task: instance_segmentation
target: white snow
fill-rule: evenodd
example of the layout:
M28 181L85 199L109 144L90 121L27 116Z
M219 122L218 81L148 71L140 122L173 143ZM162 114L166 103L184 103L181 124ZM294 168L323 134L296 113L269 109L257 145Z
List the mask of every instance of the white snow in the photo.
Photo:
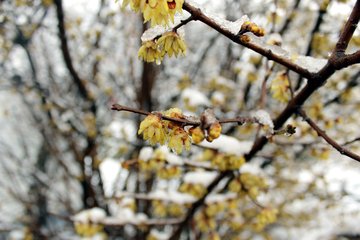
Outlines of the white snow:
M194 107L201 106L206 106L210 105L210 101L209 100L203 93L198 90L190 88L187 88L182 92L181 97L182 101L187 102L188 102L190 106Z
M100 171L104 187L104 191L106 195L111 195L113 191L113 186L121 170L122 169L119 161L111 158L106 158L99 166Z
M225 194L212 194L207 197L205 201L207 204L214 203L223 202L227 200L237 198L237 194L235 193L229 192Z
M160 231L156 229L152 229L150 233L150 235L154 237L158 240L168 240L170 238L171 234L171 232L161 231Z
M195 171L193 172L189 172L184 175L184 182L194 184L200 184L204 186L206 186L210 184L216 177L218 174L217 172L203 171Z
M166 32L166 28L160 25L153 26L155 27L150 28L143 33L141 37L141 41L143 42L150 41Z
M249 152L254 142L250 141L240 141L236 138L224 135L220 135L220 137L216 139L212 142L209 142L205 140L199 144L200 146L213 149L216 149L224 153L239 155L240 156L245 154Z
M149 193L149 197L153 198L153 199L165 201L170 201L175 203L182 204L192 203L196 200L195 197L189 194L185 193L183 193L173 190L168 191L160 189L158 189Z
M266 111L261 109L251 114L254 119L259 123L265 126L267 126L272 129L274 128L274 125L269 113Z
M225 98L224 94L218 91L216 91L212 94L211 98L212 102L216 103L217 104L221 104L225 103Z
M328 60L324 59L320 59L307 56L297 56L294 63L306 69L310 72L317 72L325 66Z
M184 163L183 159L177 155L169 152L166 157L167 162L174 165L183 165Z
M120 225L129 224L140 225L140 224L145 222L148 220L148 216L147 215L143 213L139 213L135 214L134 212L129 209L123 209L123 210L119 212L117 216L113 217L109 217L105 218L102 222L107 225Z
M136 133L137 131L133 121L122 119L121 121L117 120L114 121L109 124L108 129L112 136L119 139L126 139L129 141L134 141L136 138Z
M143 147L140 151L138 158L139 160L147 162L145 161L147 161L152 158L153 152L153 148L151 147Z
M100 208L92 208L90 209L84 210L73 216L73 220L76 222L87 223L99 223L103 221L106 217L106 211Z

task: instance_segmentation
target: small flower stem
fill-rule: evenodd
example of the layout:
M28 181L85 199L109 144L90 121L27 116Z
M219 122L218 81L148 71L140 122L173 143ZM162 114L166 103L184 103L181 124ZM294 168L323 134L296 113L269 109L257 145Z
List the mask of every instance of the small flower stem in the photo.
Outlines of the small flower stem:
M173 32L177 32L177 30L181 27L185 25L191 21L196 20L194 15L191 15L190 17L184 20L181 20L181 22L173 28Z

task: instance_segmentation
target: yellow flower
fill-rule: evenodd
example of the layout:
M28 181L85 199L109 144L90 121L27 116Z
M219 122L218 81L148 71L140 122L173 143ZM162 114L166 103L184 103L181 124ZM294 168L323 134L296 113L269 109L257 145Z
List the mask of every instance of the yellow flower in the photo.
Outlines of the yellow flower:
M171 57L174 55L177 57L180 54L184 55L186 51L186 46L184 40L175 32L171 31L163 34L159 39L157 43L160 48L163 55L166 53Z
M157 45L154 41L146 41L145 43L144 41L138 52L138 57L143 60L147 62L153 62L155 61L159 65L162 59L162 54Z
M163 114L168 117L179 119L183 119L185 118L182 112L179 108L170 108L170 109L165 111ZM169 121L167 121L166 124L167 128L171 129L175 129L181 127L181 124L175 122Z
M123 0L122 5L121 9L122 8L123 9L130 4L131 9L135 12L138 12L140 9L141 3L142 5L144 4L144 0Z
M171 108L167 110L164 113L165 116L175 118L184 118L183 114L182 113L181 109L177 108Z
M152 27L156 25L167 25L169 21L169 8L166 0L147 0L141 9L143 13L144 18L144 22L151 21L151 25Z
M167 0L167 2L169 9L170 19L173 23L174 21L174 16L176 12L180 12L180 13L182 12L182 8L184 1L185 0Z
M285 72L281 72L272 80L271 85L271 87L272 97L277 100L281 102L287 102L289 99L289 91L288 93L289 85L289 80L286 73Z
M189 129L189 133L192 138L192 141L196 144L198 144L204 140L205 136L203 130L199 127L193 127Z
M144 141L145 140L149 140L150 144L155 145L153 144L159 143L163 145L166 141L166 131L164 127L164 125L159 116L151 114L150 114L141 122L140 127L138 131L138 134L143 134Z
M212 141L220 136L222 128L220 123L218 122L214 123L213 123L208 130L208 135L206 139L208 140L206 141L212 142Z
M168 144L169 149L170 148L178 154L180 154L182 151L184 146L189 152L191 144L190 138L187 132L182 128L176 128L170 132L170 138Z

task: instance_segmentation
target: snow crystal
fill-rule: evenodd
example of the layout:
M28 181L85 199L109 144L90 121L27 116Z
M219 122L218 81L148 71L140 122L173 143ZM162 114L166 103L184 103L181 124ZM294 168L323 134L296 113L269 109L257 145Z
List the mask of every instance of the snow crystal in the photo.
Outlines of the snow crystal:
M147 215L143 213L139 213L135 214L134 213L133 211L127 208L125 209L121 209L121 211L119 211L116 217L108 217L103 220L103 223L107 225L115 225L128 224L132 224L137 225L145 222L148 220L148 216Z
M313 73L317 72L323 68L326 65L327 61L326 59L320 59L307 56L297 56L294 63L306 69L310 72L314 72Z
M210 102L208 98L201 92L195 89L192 89L188 88L183 91L181 95L181 99L185 102L187 101L189 105L194 107L199 106L206 106L210 105Z
M147 161L152 157L153 153L153 148L151 147L144 147L140 150L139 157L138 156L139 160L146 161Z
M167 162L174 165L183 165L183 163L184 163L182 158L177 155L172 153L168 153L166 157Z
M88 223L89 222L98 223L105 219L106 217L106 213L103 209L99 208L94 208L90 209L84 210L73 216L73 220L76 222Z
M166 201L170 201L175 203L182 204L192 203L196 200L195 197L189 194L171 190L172 191L167 191L160 189L158 189L149 193L149 197L153 198L154 199Z
M159 25L153 26L155 27L150 28L143 33L141 37L141 41L143 42L150 41L157 37L157 36L161 36L162 34L166 32L166 30L163 26Z
M225 97L223 93L217 91L213 93L211 98L212 98L213 101L217 103L220 103L221 104L225 102Z
M105 210L104 210L100 208L93 208L88 210L90 211L89 213L89 217L91 222L101 222L106 216L106 214Z
M270 51L275 54L282 57L289 58L290 60L290 53L282 48L276 45L272 45L270 44L264 43L263 39L256 36L252 33L248 32L250 33L246 33L247 36L249 36L250 40L253 44L258 45L259 47L267 49L267 51Z
M170 238L171 234L170 232L163 232L156 229L152 229L150 235L155 237L155 239L160 240L166 240Z
M104 188L105 193L111 195L113 191L113 186L116 180L121 169L121 165L120 165L119 161L116 160L111 158L107 158L103 160L99 166L100 171L103 182Z
M206 186L210 184L216 177L218 174L217 172L201 171L196 171L194 172L189 172L185 174L184 178L184 182L194 184L200 184Z
M111 122L108 128L109 132L116 138L120 139L124 139L124 138L130 141L134 141L135 140L136 132L135 126L133 122L128 120L123 120L119 121L115 121Z
M271 33L273 34L268 35L268 38L267 43L270 45L276 45L280 46L282 43L282 38L280 34L276 33Z
M223 202L229 199L234 199L238 196L237 195L236 193L227 193L225 194L212 194L207 197L205 202L208 204L213 203L219 202Z
M14 240L21 240L25 239L25 234L24 230L14 230L12 231L11 231L9 235L9 239Z
M242 16L242 17L234 22L233 21L229 21L220 16L216 14L210 13L206 13L206 15L210 18L223 29L229 31L233 34L237 34L240 30L241 27L244 22L249 21L249 19L247 15Z
M240 155L238 156L243 155L249 152L254 142L250 141L240 141L236 138L224 135L220 135L220 137L216 139L212 142L209 142L205 140L199 144L200 146L208 148L215 149L219 150L221 152L231 154Z
M264 110L260 109L253 113L252 112L252 117L256 119L257 122L265 126L267 126L271 128L272 130L274 127L274 125L272 120L269 114L269 113Z
M121 218L124 222L128 222L132 219L133 219L135 215L132 209L128 208L122 208L118 209L118 210L116 214L116 218L117 217Z

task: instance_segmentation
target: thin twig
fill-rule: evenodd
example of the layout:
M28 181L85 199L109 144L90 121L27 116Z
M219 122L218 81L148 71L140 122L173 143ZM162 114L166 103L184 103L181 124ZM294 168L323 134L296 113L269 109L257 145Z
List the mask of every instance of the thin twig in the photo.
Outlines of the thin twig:
M298 112L300 116L302 116L307 123L317 132L318 136L322 137L324 140L337 150L340 154L345 155L359 162L360 162L360 156L349 150L343 147L339 144L336 141L326 134L327 133L323 130L310 118L308 116L304 111L300 109Z

